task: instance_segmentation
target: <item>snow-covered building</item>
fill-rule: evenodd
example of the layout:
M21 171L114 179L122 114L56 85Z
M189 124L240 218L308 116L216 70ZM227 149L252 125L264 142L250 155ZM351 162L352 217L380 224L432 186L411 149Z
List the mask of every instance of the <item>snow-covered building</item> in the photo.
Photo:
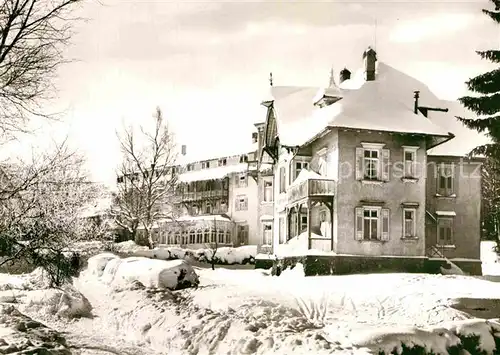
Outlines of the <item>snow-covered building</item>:
M274 200L270 219L272 223L273 249L305 232L303 250L313 249L349 255L426 257L432 256L467 259L480 263L480 243L481 159L466 159L466 154L475 146L485 142L485 138L461 126L448 107L450 103L439 100L425 84L380 61L372 48L363 52L363 67L352 75L348 69L341 70L339 84L332 79L328 88L308 87L271 86L271 98L261 103L268 109L265 123L258 126L261 132L259 158L255 169L260 170L271 162L272 174L260 178L273 186Z
M181 152L174 165L168 168L168 178L174 174L177 180L176 192L173 203L168 206L157 205L159 209L175 206L175 222L170 218L165 218L157 221L153 224L152 235L158 245L180 245L195 248L216 242L220 245L231 245L235 246L253 244L258 244L257 236L257 181L249 176L249 157L255 156L256 144L252 144L246 151L236 154L213 157L187 154L187 147L183 144ZM124 179L119 177L116 183L123 183ZM139 226L139 234L143 227Z

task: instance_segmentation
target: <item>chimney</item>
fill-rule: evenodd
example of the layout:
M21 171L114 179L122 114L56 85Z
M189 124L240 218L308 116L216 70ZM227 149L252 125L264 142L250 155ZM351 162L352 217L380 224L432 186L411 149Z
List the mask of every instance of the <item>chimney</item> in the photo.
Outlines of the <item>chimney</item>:
M252 143L257 143L258 139L258 134L257 132L253 132L252 135Z
M418 113L419 101L419 91L414 91L414 113L416 114Z
M351 76L351 72L346 68L344 66L344 68L340 73L340 83L344 82L345 80L349 80Z
M374 81L375 79L375 65L377 60L376 56L376 52L370 47L368 47L368 48L363 54L364 63L365 67L365 80L368 81Z
M181 153L184 157L186 154L186 149L187 149L186 145L182 145L181 148Z

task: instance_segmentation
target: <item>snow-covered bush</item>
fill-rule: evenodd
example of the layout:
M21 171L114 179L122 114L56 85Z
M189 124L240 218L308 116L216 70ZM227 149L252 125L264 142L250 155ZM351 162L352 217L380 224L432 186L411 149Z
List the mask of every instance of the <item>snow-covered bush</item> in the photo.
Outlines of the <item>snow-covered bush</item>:
M371 330L364 334L360 334L354 335L354 344L358 347L370 349L372 353L388 355L395 354L500 354L500 323L491 320L477 319L470 319L472 320L456 321L449 324L445 324L438 327L426 329L400 327L396 330L382 327L375 331Z
M130 257L122 259L110 253L103 253L90 258L88 267L83 273L85 278L92 278L97 280L114 288L122 289L131 287L137 281L146 287L151 288L163 288L175 290L199 285L199 279L192 266L183 260L174 260L170 261L162 260L158 260L142 257Z
M181 259L198 261L199 262L210 263L212 259L213 249L185 249L177 247L172 247L149 249L149 248L136 245L132 240L120 243L116 243L114 249L118 253L165 260L172 260ZM216 250L214 258L216 264L220 265L247 264L254 264L257 253L257 246L251 245L252 246L228 247L220 247Z

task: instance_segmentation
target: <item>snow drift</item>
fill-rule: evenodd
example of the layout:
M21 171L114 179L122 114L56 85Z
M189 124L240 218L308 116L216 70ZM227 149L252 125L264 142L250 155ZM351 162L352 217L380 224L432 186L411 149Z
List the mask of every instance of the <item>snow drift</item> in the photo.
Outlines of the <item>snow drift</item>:
M175 260L171 261L157 260L141 257L130 257L122 259L115 255L108 253L103 253L89 258L88 267L83 273L85 277L96 278L101 282L116 288L123 288L131 286L135 282L139 282L144 286L150 288L164 288L174 290L193 286L197 286L199 282L198 277L193 268L185 260Z
M43 270L40 267L31 273L17 276L3 274L0 278L0 302L5 303L16 304L21 312L27 311L45 315L52 315L69 319L83 317L91 317L92 307L87 298L69 283L59 288L48 288L49 281Z

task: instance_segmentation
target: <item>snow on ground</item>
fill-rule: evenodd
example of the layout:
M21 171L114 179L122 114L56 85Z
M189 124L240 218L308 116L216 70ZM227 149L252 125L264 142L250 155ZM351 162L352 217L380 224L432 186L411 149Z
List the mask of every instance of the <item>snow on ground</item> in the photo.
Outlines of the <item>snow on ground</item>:
M293 256L316 255L334 255L334 252L326 252L321 250L313 249L308 249L308 236L307 232L304 232L299 235L291 239L284 244L279 244L276 248L275 255L279 257ZM317 234L311 233L311 237L316 239L320 239L320 238L329 240L331 239ZM259 258L267 258L263 255L259 255Z
M264 270L195 269L200 278L198 289L186 289L174 292L165 289L145 288L133 281L129 287L113 288L106 282L106 274L111 273L116 259L105 255L99 261L89 260L89 264L95 270L86 270L75 282L75 287L83 292L92 304L95 317L68 321L63 318L52 318L49 325L86 338L117 345L121 342L142 349L142 354L206 354L213 353L236 354L328 354L332 353L369 354L371 350L390 347L403 340L431 346L435 349L456 339L456 334L471 331L479 332L484 339L485 347L491 346L492 337L488 332L495 324L489 325L482 321L470 321L471 316L451 307L457 298L497 298L500 293L500 284L472 277L414 274L387 274L305 277L300 264L291 270L285 270L280 277L271 276Z
M481 250L480 250L482 265L482 269L483 275L500 276L500 259L499 255L495 252L495 248L497 243L493 241L481 241Z
M463 275L389 274L304 277L302 264L283 272L280 277L272 276L265 270L194 269L199 277L199 287L175 291L147 286L163 286L159 281L160 265L185 265L184 261L142 260L136 257L120 259L108 252L89 259L88 268L74 282L74 287L83 293L92 306L93 318L70 319L49 307L44 311L31 305L55 300L53 296L35 297L33 291L36 287L43 288L39 273L14 277L0 274L0 295L25 295L18 298L18 306L30 316L57 330L64 331L72 342L106 344L120 350L119 354L206 354L213 353L236 354L371 354L401 346L401 342L420 345L438 352L458 341L457 335L473 333L481 336L482 346L489 354L493 345L492 331L500 334L500 324L472 318L472 309L483 309L489 303L490 312L484 312L484 318L498 317L500 283ZM457 303L466 304L469 306L456 309Z

